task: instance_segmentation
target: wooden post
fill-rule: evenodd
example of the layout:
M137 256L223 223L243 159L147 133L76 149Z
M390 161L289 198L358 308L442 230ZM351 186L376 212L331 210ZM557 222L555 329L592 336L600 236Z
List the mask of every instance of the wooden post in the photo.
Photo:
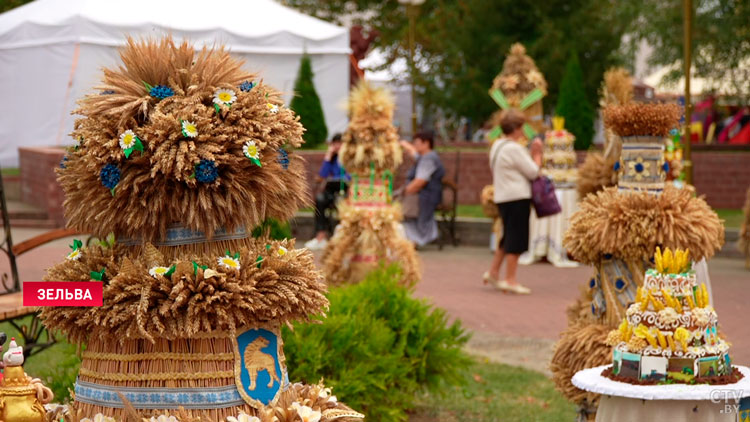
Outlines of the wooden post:
M684 51L685 105L684 111L685 115L685 140L683 152L683 156L685 169L686 183L693 184L693 166L691 156L691 126L692 104L690 86L692 51L692 17L693 11L692 0L683 0L684 16Z

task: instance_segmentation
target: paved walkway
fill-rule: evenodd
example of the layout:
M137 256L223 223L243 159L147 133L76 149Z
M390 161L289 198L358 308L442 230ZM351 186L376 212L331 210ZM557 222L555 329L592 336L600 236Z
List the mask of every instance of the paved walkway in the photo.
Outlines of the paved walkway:
M559 269L545 263L539 263L529 266L519 266L519 281L531 288L533 293L527 296L504 294L482 284L481 276L489 265L491 255L486 248L447 248L442 251L431 249L420 251L423 262L424 277L417 287L418 295L429 299L453 316L461 319L465 326L478 333L470 346L498 361L518 364L536 369L547 367L536 361L544 356L550 356L549 349L568 322L564 311L580 294L580 289L593 273L593 268L584 266L570 269ZM746 319L750 311L750 272L744 269L743 261L738 259L714 258L709 264L715 304L722 330L732 344L731 353L735 362L750 366L750 329ZM531 356L526 363L518 355L519 350Z
M451 317L460 318L466 327L476 333L468 349L497 361L524 366L544 372L554 342L567 323L565 309L579 296L581 287L594 271L586 266L570 269L559 269L543 263L519 267L519 279L534 291L531 296L518 296L501 293L481 284L481 275L488 267L491 257L488 249L475 247L447 247L442 251L430 248L419 252L422 258L424 275L416 290L418 296L427 298L447 311ZM722 329L733 346L732 353L735 362L750 366L750 329L745 321L750 312L750 273L744 269L742 259L713 258L709 263L715 303ZM41 280L46 268L59 261L70 251L67 246L73 239L61 239L29 252L18 259L21 280ZM13 229L14 239L17 243L44 230L33 229ZM0 273L7 271L7 261L0 257Z

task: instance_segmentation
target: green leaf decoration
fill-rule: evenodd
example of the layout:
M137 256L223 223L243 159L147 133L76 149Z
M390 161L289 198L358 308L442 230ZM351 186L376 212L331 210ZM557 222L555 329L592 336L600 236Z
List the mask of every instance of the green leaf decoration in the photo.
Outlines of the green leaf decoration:
M524 133L526 137L530 140L537 134L535 130L528 124L524 122L523 129Z
M507 110L510 106L507 100L502 92L498 89L495 89L490 92L490 95L493 99L503 110Z
M196 177L195 171L187 178L192 179Z
M105 268L102 268L102 270L98 272L94 271L92 271L91 270L90 275L93 280L99 281L103 281L105 274Z
M74 251L81 248L83 244L81 240L78 239L74 239L72 245L69 245L70 248Z
M250 159L253 163L259 167L262 167L262 165L260 161L256 158L250 158Z
M266 244L265 247L266 250L270 250L271 249L271 245L270 244Z
M214 103L213 105L215 110L217 114L220 114L220 108L218 104Z
M502 130L499 126L495 126L488 134L488 141L492 141L498 138L502 135Z
M232 256L236 259L239 259L240 258L240 254L241 253L237 252Z
M538 88L536 88L533 90L523 98L520 104L520 110L524 110L536 102L542 99L544 95L542 91Z
M142 153L144 151L144 147L142 141L141 142L140 138L136 137L135 144L133 148L138 151Z
M111 188L110 191L111 194L114 198L115 194L115 188Z
M110 232L106 237L106 241L109 246L110 247L114 247L116 240L115 236L113 232Z
M258 256L255 262L258 269L262 268L261 267L261 264L263 260L263 258L262 256Z
M169 277L170 276L174 273L176 269L176 265L172 265L169 269L164 275L165 277Z
M126 158L130 158L129 157L132 153L134 151L134 147L130 147L132 148L128 148L123 151Z
M149 92L153 89L153 86L152 86L146 82L144 80L143 83L146 88Z
M196 263L198 262L192 261L193 266L194 270L194 275L197 276L198 267L199 268L205 270L209 267L206 265L200 265Z

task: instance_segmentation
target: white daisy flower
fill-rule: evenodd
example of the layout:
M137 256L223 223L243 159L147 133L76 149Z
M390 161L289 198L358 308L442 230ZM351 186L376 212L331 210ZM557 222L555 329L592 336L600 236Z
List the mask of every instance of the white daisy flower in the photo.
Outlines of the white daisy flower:
M81 422L115 422L115 419L111 417L105 416L101 413L97 413L94 417L93 420L88 418L84 418L79 421Z
M82 254L80 249L76 249L67 255L66 259L76 261L80 258Z
M322 412L313 410L311 407L301 405L297 402L293 402L292 406L297 412L303 422L319 422L322 416Z
M150 419L150 422L179 422L177 418L176 417L171 415L169 416L163 415L159 415L158 418L152 416Z
M161 276L165 276L165 275L168 271L169 273L170 267L158 266L154 266L149 270L149 274L153 277L155 278L161 275Z
M119 142L120 148L124 150L132 148L135 146L137 137L132 130L127 130L121 134L119 138Z
M194 138L198 136L198 132L197 127L194 122L185 120L184 119L181 123L182 128L182 132L185 137Z
M274 114L278 113L279 109L278 105L267 103L267 107L269 112L273 114Z
M257 145L254 140L249 140L244 144L243 149L244 154L247 158L252 159L259 160L260 156L259 150Z
M288 249L280 245L277 251L277 255L280 257L281 257L285 256L288 252Z
M245 413L240 413L236 418L232 416L227 417L226 420L229 422L260 422L259 418L255 416L251 416Z
M219 89L214 93L213 103L221 105L230 105L236 100L236 96L234 91L229 89Z
M218 258L218 263L219 265L227 268L236 269L240 269L240 264L239 260L235 258L228 255L225 255L225 256Z

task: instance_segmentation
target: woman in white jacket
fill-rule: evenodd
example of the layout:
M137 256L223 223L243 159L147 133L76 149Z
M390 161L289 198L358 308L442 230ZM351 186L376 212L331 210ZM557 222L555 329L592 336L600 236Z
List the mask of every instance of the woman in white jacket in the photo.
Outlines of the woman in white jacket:
M529 294L531 290L517 282L516 275L519 256L528 249L529 239L529 222L531 202L531 182L538 177L542 161L542 143L538 139L532 143L531 153L518 142L524 140L523 126L525 122L525 116L520 112L512 110L505 113L501 119L501 128L505 136L494 143L490 151L490 167L493 175L494 201L497 205L503 224L503 236L497 248L489 271L485 273L483 278L485 283L490 283L498 289L519 294ZM506 261L506 276L504 280L499 280L499 274L502 262Z

